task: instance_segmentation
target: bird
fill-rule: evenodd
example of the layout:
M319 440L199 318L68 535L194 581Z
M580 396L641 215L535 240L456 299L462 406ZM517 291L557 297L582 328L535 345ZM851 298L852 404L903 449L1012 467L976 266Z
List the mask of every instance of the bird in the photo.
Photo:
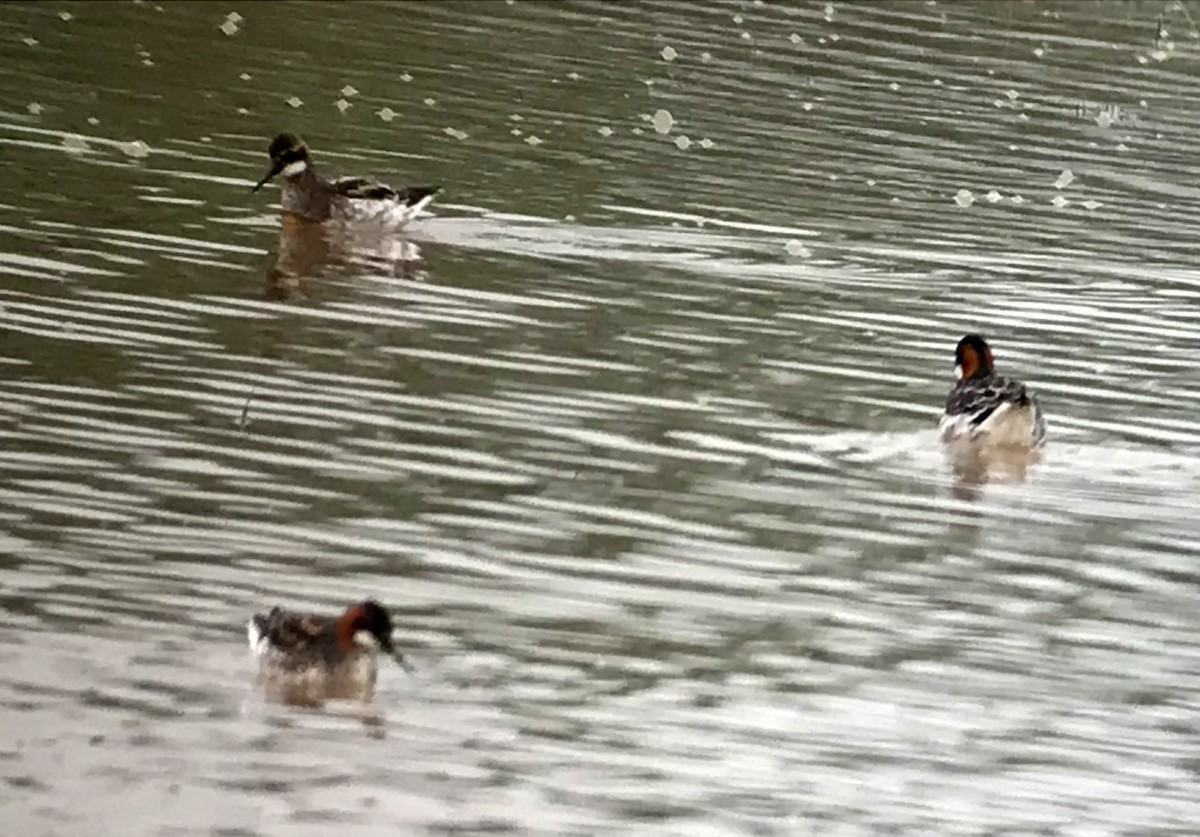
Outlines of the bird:
M284 215L315 223L333 222L348 225L375 225L389 232L398 231L420 214L441 190L441 186L422 186L395 188L364 177L325 178L316 171L306 144L294 134L282 133L275 137L269 145L270 169L251 191L256 192L277 175L283 175L282 208Z
M965 442L976 445L1036 448L1044 443L1046 428L1043 414L1035 397L1023 383L996 374L991 348L983 337L977 334L966 334L957 344L955 356L957 381L947 398L944 412L939 423L940 438L947 443Z
M376 601L369 599L349 606L338 616L288 611L276 606L265 614L255 614L246 624L251 653L257 658L259 680L270 696L288 703L318 705L329 699L371 700L374 695L378 669L377 658L380 652L390 655L408 672L412 669L392 642L393 622L388 612Z

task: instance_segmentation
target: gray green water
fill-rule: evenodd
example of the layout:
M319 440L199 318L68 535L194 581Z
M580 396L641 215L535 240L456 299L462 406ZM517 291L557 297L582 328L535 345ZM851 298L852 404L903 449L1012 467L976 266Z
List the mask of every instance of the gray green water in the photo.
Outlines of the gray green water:
M26 835L471 835L1155 835L1196 833L1200 736L1198 351L1197 8L1193 3L504 3L300 4L0 4L0 613L0 822ZM329 610L372 594L393 608L416 675L385 669L374 715L268 706L254 693L242 626L251 611L278 602ZM281 239L273 189L252 196L270 135L298 131L328 171L446 186L435 212L402 241L338 256ZM951 380L954 342L968 329L991 336L1001 369L1035 386L1050 419L1050 446L1027 481L965 486L944 466L932 431Z

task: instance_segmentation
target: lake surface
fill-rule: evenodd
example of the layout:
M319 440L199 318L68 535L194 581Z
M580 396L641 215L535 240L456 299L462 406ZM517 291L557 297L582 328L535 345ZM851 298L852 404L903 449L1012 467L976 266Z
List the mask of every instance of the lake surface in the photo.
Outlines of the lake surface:
M1200 315L1197 8L1189 3L534 3L270 4L2 3L0 11L0 513L0 821L26 835L1191 835L1200 816L1200 515ZM273 706L255 691L243 627L249 614L277 603L332 612L370 595L392 608L415 675L386 667L373 708ZM299 132L325 171L445 187L433 210L401 239L332 250L281 231L275 187L253 195L271 135ZM1025 479L965 480L945 464L934 437L960 335L977 330L990 337L1000 370L1030 383L1048 415L1049 446Z

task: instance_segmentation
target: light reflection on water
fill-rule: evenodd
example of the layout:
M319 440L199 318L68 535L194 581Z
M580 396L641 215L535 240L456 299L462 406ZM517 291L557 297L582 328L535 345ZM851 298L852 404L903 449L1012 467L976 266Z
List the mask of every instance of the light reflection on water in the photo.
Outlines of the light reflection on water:
M250 5L230 36L209 5L6 5L0 165L11 186L0 208L0 677L2 817L29 832L224 833L867 834L1189 833L1195 818L1195 488L1200 468L1193 365L1197 275L1190 263L1194 164L1186 9L1149 4L857 4L292 6L282 18ZM369 594L392 606L416 675L386 668L375 707L306 712L269 705L253 692L242 627L249 613L275 602L333 610ZM302 133L327 171L444 183L435 211L405 238L341 245L280 229L270 194L249 195L278 130ZM976 329L990 336L1001 371L1029 381L1048 412L1051 445L1026 479L971 483L945 466L934 431L959 335ZM670 132L655 132L655 111L671 111Z

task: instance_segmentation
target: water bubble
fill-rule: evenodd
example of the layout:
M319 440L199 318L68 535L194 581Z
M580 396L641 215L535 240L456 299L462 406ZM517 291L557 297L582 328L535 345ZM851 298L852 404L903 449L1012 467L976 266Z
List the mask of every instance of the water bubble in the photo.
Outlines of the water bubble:
M705 137L700 140L698 144L702 148L707 150L713 148L714 142L709 138Z
M87 123L94 126L99 124L100 120L93 116L87 119Z
M994 189L985 194L985 199L990 203L996 203L1002 200L1002 196L1001 193Z
M811 250L801 242L795 239L791 239L785 244L784 249L789 255L803 258L807 258L812 255Z
M516 122L520 122L524 120L524 117L520 114L514 113L509 116L510 121Z
M286 103L293 108L300 108L303 104L302 100L298 96L293 96L287 100L286 99Z
M692 144L691 140L686 135L680 135L675 140L675 145L681 150L687 150Z
M544 141L535 135L529 135L525 140L526 143L531 146L537 146L542 145Z
M740 14L736 14L732 17L732 21L736 24L740 24L744 23L743 18Z
M343 96L349 98L357 95L359 91L351 85L347 84L340 91Z
M510 130L510 135L515 136L513 137L518 137L522 136L524 132L518 128L514 128Z
M702 63L709 63L712 59L712 54L708 52L702 52L700 56Z
M377 114L382 121L389 122L393 120L397 115L397 113L389 107L385 107L376 112Z
M1033 50L1033 54L1038 58L1042 58L1045 52L1043 47L1038 47Z
M64 11L59 13L59 18L65 22L68 22L74 19L74 17L70 12Z
M612 128L608 126L603 126L598 129L599 134L604 137L610 137L613 132Z
M27 110L30 114L35 116L40 115L44 109L41 103L33 102L27 105Z
M37 39L30 36L22 39L23 43L31 47L36 46L40 43Z
M963 208L969 207L975 202L975 198L971 191L965 188L959 190L954 197L954 202L959 206Z
M1025 203L1025 199L1019 194L1014 194L1010 199L1014 205L1022 205Z
M400 75L400 80L407 83L413 81L413 77L409 72L405 72Z
M82 153L88 151L88 146L85 138L78 134L68 134L63 137L62 144L65 150L71 153Z
M1082 202L1083 207L1089 210L1094 210L1103 205L1100 202L1093 199L1089 199Z
M343 114L351 108L352 106L350 102L343 98L339 98L334 104L337 109Z
M814 106L812 102L804 102L801 106L804 111L811 111Z
M469 135L464 131L451 127L447 127L443 129L444 133L460 141L467 139Z
M803 39L800 35L796 33L792 33L789 37L790 42L794 44L798 44L803 43Z
M1019 96L1019 92L1014 89L1010 89L1004 93L1009 99L1011 101L1015 101Z
M147 144L141 140L136 140L119 144L120 150L128 156L137 159L142 159L149 156L151 150Z
M668 62L674 61L678 54L674 48L668 45L661 50L661 55L664 60Z
M1074 181L1075 177L1070 169L1065 169L1056 180L1054 184L1057 189L1063 189L1070 185Z
M229 14L220 25L219 28L224 34L231 37L239 31L239 24L242 20L241 16L235 12Z
M832 22L834 17L835 9L833 3L828 3L824 9L824 20L827 22Z
M239 75L240 80L245 81L250 81L252 78L251 74L243 72Z
M1057 195L1049 202L1057 208L1062 208L1069 205L1069 200L1061 195Z
M568 80L576 81L580 80L581 76L578 72L571 71L573 72L568 73L567 76Z
M423 100L423 102L426 106L433 107L436 103L436 99L432 97L428 97Z
M891 82L889 85L889 89L894 92L900 90L900 85L896 82Z
M674 125L675 121L671 113L663 108L656 111L651 120L653 126L656 132L664 135L669 133Z

